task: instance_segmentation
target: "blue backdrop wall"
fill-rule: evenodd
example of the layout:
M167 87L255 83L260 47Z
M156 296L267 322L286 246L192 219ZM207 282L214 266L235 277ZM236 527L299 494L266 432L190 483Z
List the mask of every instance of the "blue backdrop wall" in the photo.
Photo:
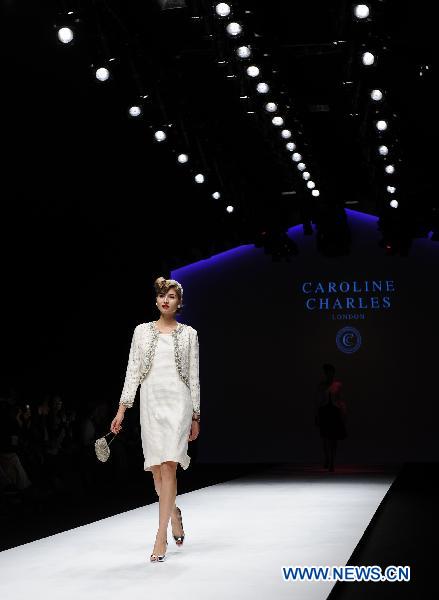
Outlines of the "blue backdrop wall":
M347 210L353 240L351 255L329 259L317 253L314 236L305 236L300 225L287 232L299 247L299 254L288 262L274 262L260 249L249 244L173 271L171 275L184 286L184 311L178 319L195 327L199 334L202 430L198 443L198 461L203 462L272 462L319 461L321 457L320 437L314 423L315 394L323 362L335 364L337 377L342 380L348 409L348 438L339 443L339 460L348 463L390 463L408 460L438 460L438 362L437 358L439 245L427 239L416 239L408 257L387 256L378 245L377 217Z

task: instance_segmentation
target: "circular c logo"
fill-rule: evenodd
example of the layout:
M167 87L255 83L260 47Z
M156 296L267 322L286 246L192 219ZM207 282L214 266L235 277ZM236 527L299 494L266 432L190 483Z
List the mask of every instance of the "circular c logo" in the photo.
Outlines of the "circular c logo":
M351 326L346 326L338 331L336 335L336 343L339 350L345 353L351 354L357 351L361 345L362 340L360 332L355 328Z

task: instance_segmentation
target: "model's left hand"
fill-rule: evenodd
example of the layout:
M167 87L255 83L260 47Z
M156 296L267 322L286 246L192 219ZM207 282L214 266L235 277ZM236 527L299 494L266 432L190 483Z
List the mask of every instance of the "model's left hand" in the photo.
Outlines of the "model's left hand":
M188 441L192 441L196 439L198 437L200 430L200 424L196 421L193 420L192 423L190 434L188 440Z

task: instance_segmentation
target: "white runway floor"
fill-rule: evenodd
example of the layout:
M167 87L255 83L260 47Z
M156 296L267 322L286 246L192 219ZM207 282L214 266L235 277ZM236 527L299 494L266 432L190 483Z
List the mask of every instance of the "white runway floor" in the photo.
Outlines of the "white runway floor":
M130 600L176 600L183 599L234 600L325 599L334 584L329 582L284 582L282 576L282 565L342 565L346 563L394 479L393 475L379 475L317 472L301 473L267 469L263 474L247 476L177 496L177 505L181 507L186 538L182 548L176 547L169 525L167 558L163 563L149 563L158 522L158 503L153 504L14 548L0 553L0 597L5 600L108 600L126 598Z

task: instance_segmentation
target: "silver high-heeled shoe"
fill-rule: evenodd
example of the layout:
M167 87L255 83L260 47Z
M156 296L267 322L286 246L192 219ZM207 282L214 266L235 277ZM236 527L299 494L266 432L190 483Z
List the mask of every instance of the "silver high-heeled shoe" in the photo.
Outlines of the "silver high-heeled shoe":
M176 545L181 546L183 545L184 539L185 537L184 530L183 530L183 534L181 536L177 536L173 534L173 537L176 543ZM183 529L183 526L181 511L179 507L176 507L178 511L181 527Z
M153 562L163 562L165 559L166 553L166 549L165 552L163 555L150 554L150 561ZM166 540L166 548L167 550L168 543Z

